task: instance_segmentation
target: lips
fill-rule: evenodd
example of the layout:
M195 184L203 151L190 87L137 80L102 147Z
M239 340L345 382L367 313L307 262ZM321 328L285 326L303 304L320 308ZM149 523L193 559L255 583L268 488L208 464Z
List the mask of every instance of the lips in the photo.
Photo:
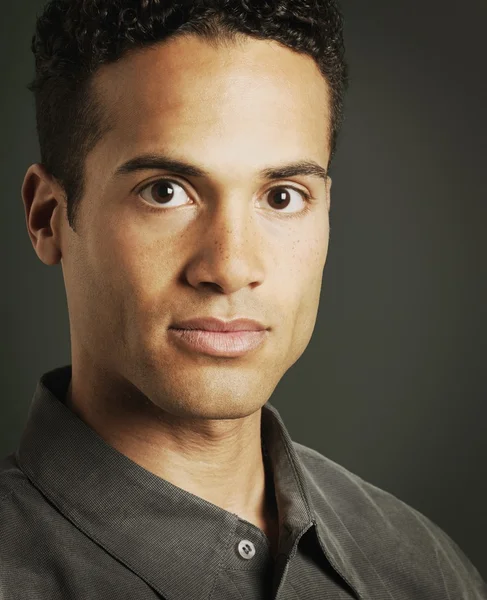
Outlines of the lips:
M229 321L225 321L212 317L200 317L183 321L171 325L170 329L183 330L199 330L215 332L246 332L266 331L266 327L261 323L252 319L240 318Z
M175 342L188 351L219 357L239 357L259 348L268 336L267 328L261 323L252 319L240 318L229 321L225 321L212 317L199 317L172 324L169 329Z

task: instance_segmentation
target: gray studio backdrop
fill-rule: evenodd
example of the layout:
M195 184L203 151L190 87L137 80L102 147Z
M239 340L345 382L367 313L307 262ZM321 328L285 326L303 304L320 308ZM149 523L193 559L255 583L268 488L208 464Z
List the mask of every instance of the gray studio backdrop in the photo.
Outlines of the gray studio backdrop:
M313 448L428 515L455 540L487 579L487 429L486 332L487 116L487 2L483 0L366 0L343 0L351 80L344 128L332 174L331 238L316 329L308 349L280 382L271 401L278 407L294 439ZM70 362L69 326L61 266L47 267L37 258L27 234L20 190L26 168L39 159L32 97L25 87L32 77L34 65L30 45L36 14L44 3L39 0L0 0L1 144L2 216L1 220L2 292L0 455L5 456L16 448L38 378L43 372Z

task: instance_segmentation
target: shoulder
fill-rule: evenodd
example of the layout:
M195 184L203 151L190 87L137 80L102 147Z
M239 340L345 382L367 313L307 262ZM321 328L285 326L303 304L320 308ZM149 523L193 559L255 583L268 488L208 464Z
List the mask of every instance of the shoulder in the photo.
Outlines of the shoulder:
M59 561L55 561L56 553L62 553L66 543L62 536L66 533L63 520L57 510L31 482L17 464L14 453L0 460L0 599L4 597L13 599L48 598L56 599L64 597L58 587L55 574Z
M0 599L19 600L64 600L68 598L116 598L120 600L127 598L143 598L147 586L144 579L133 576L133 571L129 568L84 528L79 525L79 514L76 507L58 507L56 503L62 504L63 498L52 496L49 491L38 488L18 466L14 454L0 461Z
M48 514L51 506L43 495L30 481L17 464L15 453L0 460L0 540L0 561L4 560L7 553L10 558L17 556L26 556L38 545L39 541L37 535L45 522L51 520L53 516Z
M429 597L441 597L446 594L457 599L487 600L487 586L479 572L455 541L432 520L391 493L376 486L313 449L293 441L294 447L298 456L313 507L318 517L326 518L327 523L336 523L336 531L331 532L345 535L351 539L350 549L375 558L372 567L383 570L384 577L404 581L406 585L423 584L423 589L439 588Z

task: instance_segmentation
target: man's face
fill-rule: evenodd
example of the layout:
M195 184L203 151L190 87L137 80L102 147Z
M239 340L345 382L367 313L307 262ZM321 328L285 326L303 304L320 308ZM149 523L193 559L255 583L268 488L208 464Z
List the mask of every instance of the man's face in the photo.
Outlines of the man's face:
M86 185L76 234L64 223L62 233L62 264L69 308L73 361L101 379L115 394L131 389L162 409L178 416L220 419L242 417L257 411L269 398L285 372L297 361L309 343L316 319L329 238L329 196L331 180L303 174L269 181L258 174L261 170L303 160L314 161L326 169L329 158L328 86L312 59L271 42L249 39L245 43L217 49L197 37L184 37L130 55L118 63L103 66L96 75L96 88L114 119L115 126L87 157L85 169ZM169 328L178 321L209 315L226 320L241 317L259 320L270 330L260 347L242 356L230 358L206 355L178 344ZM128 160L145 153L165 155L206 170L207 176L183 176L153 167L116 176L117 169ZM307 202L306 192L315 199Z

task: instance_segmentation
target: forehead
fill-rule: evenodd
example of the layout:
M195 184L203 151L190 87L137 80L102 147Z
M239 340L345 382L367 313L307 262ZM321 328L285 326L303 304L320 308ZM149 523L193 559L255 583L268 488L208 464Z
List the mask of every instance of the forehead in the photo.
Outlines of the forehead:
M119 164L138 151L169 149L197 155L201 164L202 152L210 165L212 157L220 164L227 160L229 165L248 157L272 153L277 158L280 151L283 159L296 154L303 158L303 150L317 158L327 157L329 134L329 88L312 57L292 51L276 42L246 38L238 43L215 47L202 39L192 35L173 38L150 48L135 51L117 63L105 65L98 71L94 81L95 89L108 111L114 126L103 142L110 150L110 162ZM220 156L225 145L225 157Z

